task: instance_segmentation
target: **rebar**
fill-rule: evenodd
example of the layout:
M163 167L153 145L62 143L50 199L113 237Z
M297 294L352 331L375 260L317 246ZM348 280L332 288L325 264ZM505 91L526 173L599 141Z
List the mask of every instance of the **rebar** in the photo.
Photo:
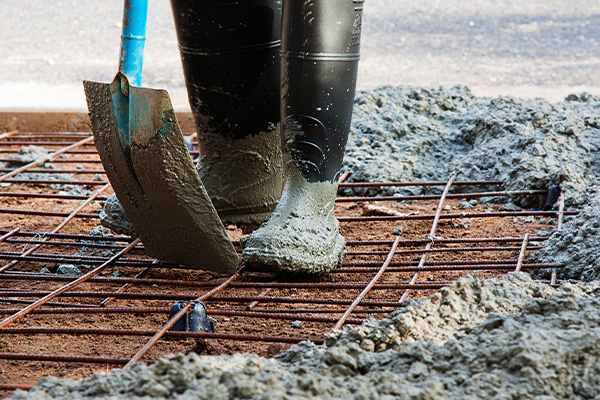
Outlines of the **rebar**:
M349 316L362 300L370 291L371 289L375 288L377 282L386 270L390 263L395 251L399 241L399 237L397 237L389 252L388 256L386 260L378 272L351 304L348 308L336 323L333 329L336 330L341 328L347 320Z
M422 268L425 264L428 252L434 244L434 240L444 203L448 194L450 189L455 181L455 177L453 175L447 183L441 196L440 197L436 212L428 238L431 241L427 243L420 260L416 271L411 279L410 284L414 284L416 281ZM407 290L401 295L400 302L403 303L409 295L409 290Z
M78 279L55 290L33 303L23 309L0 322L0 330L13 322L28 314L32 310L40 306L84 282L98 274L107 267L114 261L123 255L126 254L136 246L140 239L137 239L103 264Z

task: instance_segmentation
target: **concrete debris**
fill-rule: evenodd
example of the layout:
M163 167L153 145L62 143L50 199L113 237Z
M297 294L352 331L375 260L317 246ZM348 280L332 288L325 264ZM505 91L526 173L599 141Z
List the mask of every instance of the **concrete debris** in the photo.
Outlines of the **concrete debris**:
M102 209L99 214L100 220L103 226L112 230L117 233L128 235L132 237L137 237L136 233L129 221L127 219L124 211L116 196L113 194L106 200Z
M201 357L193 353L166 356L149 366L139 363L130 369L98 373L78 381L53 377L42 378L38 386L29 392L15 391L13 400L86 398L109 399L175 398L182 399L287 399L291 398L380 399L587 399L600 395L600 302L597 285L568 285L560 291L531 280L528 275L520 273L488 280L463 278L433 295L403 307L386 320L369 322L359 327L349 327L328 334L326 346L316 346L306 342L294 346L273 360L250 354L238 354L231 356Z
M6 164L8 168L17 168L35 161L48 155L49 154L47 149L41 146L30 145L28 146L22 146L19 151L17 155L11 155L7 157L10 161Z
M471 209L475 207L478 203L479 202L475 199L467 200L468 199L464 199L459 202L459 208L464 209Z
M508 203L503 205L499 208L499 211L522 211L522 208L512 203Z
M79 268L76 266L72 264L62 264L57 267L57 269L56 273L60 274L71 275L80 275L82 274Z

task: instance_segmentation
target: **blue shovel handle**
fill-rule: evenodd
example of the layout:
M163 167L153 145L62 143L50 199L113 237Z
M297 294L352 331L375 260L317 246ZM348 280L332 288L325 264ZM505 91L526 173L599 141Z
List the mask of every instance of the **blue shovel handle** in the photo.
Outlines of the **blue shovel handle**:
M148 0L125 0L124 5L123 22L123 26L121 38L121 48L119 68L119 72L126 76L129 84L140 87L142 76L143 55L145 40L148 3Z

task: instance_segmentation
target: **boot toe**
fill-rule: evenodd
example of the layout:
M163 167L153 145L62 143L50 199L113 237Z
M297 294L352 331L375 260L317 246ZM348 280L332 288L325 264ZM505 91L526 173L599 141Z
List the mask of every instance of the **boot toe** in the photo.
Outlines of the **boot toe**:
M313 274L326 273L340 265L345 254L345 240L339 232L338 224L335 219L334 223L319 225L308 223L297 223L275 224L271 225L266 224L249 236L244 242L244 250L242 254L242 259L245 264L261 270L274 270L302 274Z

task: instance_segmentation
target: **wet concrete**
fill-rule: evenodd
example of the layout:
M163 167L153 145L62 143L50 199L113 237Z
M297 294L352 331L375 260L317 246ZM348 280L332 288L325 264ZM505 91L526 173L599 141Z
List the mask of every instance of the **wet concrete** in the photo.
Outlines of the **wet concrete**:
M104 227L108 228L117 233L128 235L134 237L138 237L130 222L128 221L124 210L117 198L113 193L105 202L103 207L98 214L101 222Z
M282 188L282 159L279 129L277 125L272 125L267 131L241 139L229 139L220 135L207 133L197 135L201 154L197 169L200 177L224 225L238 225L245 233L254 230L262 223L268 220L280 199Z
M288 155L284 156L286 174L284 178L284 187L281 199L269 221L243 241L244 249L242 257L244 263L261 269L310 274L325 273L340 265L345 254L345 240L339 232L339 223L334 215L334 202L337 190L337 183L323 182L309 183L302 175Z
M131 158L125 154L120 143L109 90L110 85L88 81L84 83L96 145L108 177L129 220L143 242L148 254L159 259L217 272L228 273L235 271L238 263L238 257L194 168L181 133L167 93L148 89L130 88L130 99L137 99L130 104L131 114L141 123L130 131L132 144ZM140 110L145 110L146 114L139 114Z

